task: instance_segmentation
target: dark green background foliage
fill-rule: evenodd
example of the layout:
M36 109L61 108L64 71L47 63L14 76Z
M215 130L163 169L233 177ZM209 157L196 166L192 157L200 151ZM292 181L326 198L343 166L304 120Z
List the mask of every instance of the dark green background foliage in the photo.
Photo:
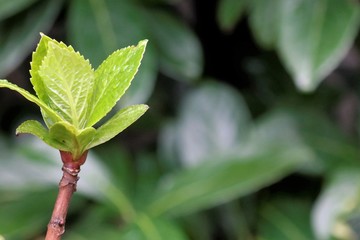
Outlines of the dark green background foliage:
M359 118L360 74L359 31L360 7L356 0L220 0L216 1L174 0L51 0L0 0L0 76L32 92L29 80L29 61L42 32L56 39L71 45L92 62L94 68L113 51L145 39L149 42L142 65L129 90L117 105L115 111L130 104L147 103L151 108L141 119L113 140L92 150L80 174L78 189L72 200L64 239L74 240L91 239L169 239L173 240L194 239L256 239L263 240L360 239L360 179ZM38 109L20 96L6 90L1 90L0 97L0 239L42 239L51 213L62 169L59 154L32 136L14 137L14 132L19 123L27 119L41 119Z

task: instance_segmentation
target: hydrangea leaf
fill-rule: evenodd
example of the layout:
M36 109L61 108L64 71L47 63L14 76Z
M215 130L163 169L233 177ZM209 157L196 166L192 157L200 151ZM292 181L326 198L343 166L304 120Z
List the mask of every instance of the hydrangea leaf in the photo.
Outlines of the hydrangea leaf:
M113 138L114 137L133 123L144 114L147 110L149 106L142 104L138 105L133 105L122 109L118 112L103 125L97 129L96 134L92 142L89 146L91 148L101 144Z
M35 135L49 145L60 150L70 152L75 160L87 150L111 139L139 118L149 107L145 105L134 105L121 110L107 122L97 130L91 126L105 116L114 106L128 88L140 65L146 46L147 40L140 41L138 45L121 49L115 52L106 59L96 72L92 68L89 62L71 47L56 41L42 34L41 39L33 56L31 74L31 82L38 97L19 87L5 80L0 80L0 87L8 88L17 92L40 107L48 130L39 122L34 120L26 121L18 127L16 133L29 133Z
M79 145L80 147L81 145L80 154L79 156L83 154L82 153L90 148L90 144L91 144L96 135L96 130L92 127L88 127L86 128L81 130L76 137L77 137L77 141Z
M91 113L89 116L89 120L86 126L91 126L98 122L102 118L114 107L117 102L129 87L139 67L147 44L147 40L143 40L136 46L132 46L118 50L111 54L99 67L95 72L95 79L93 99Z
M63 43L61 41L60 43L55 40L54 40L43 34L41 34L41 38L35 51L32 55L31 69L30 72L31 76L30 80L36 93L39 98L40 99L46 103L48 102L48 96L42 79L39 75L39 70L46 55L48 50L48 43L51 42L65 49L68 47Z
M84 151L88 149L87 147L95 136L96 130L91 127L78 131L75 127L67 122L58 122L51 127L49 131L49 136L56 144L58 149L64 151L71 152L75 158L81 156Z
M64 149L63 144L59 144L59 142L55 140L50 137L49 132L41 123L35 120L30 120L23 122L16 130L16 135L21 134L31 134L36 136L50 146L55 148L58 149Z
M24 89L21 88L16 85L11 83L6 80L0 80L0 88L7 88L15 91L19 93L28 100L34 103L40 107L42 111L46 113L48 119L52 121L53 122L61 121L62 120L60 116L53 110L42 101L35 96L30 93Z
M42 64L39 69L39 75L43 81L43 86L48 96L49 106L61 115L63 119L74 125L77 128L83 128L86 124L91 99L94 80L94 73L89 62L83 58L80 54L75 52L70 49L61 47L53 42L49 42L48 47L47 54L44 58Z
M70 124L66 124L66 122L58 122L53 125L49 130L49 136L56 142L59 147L57 147L59 150L71 152L71 149L75 142L76 137L75 132L76 134L76 129L71 125Z
M36 136L42 140L46 139L46 138L48 134L48 130L39 122L35 120L28 120L24 122L16 129L16 135L26 133L32 134Z
M47 46L49 42L51 42L55 43L64 48L66 48L66 45L64 43L60 43L56 41L41 33L41 38L39 42L35 52L33 52L32 57L32 62L30 63L31 67L30 73L31 77L30 80L32 84L37 96L45 103L49 103L49 98L45 90L44 84L42 79L39 75L39 69L43 61L43 60L47 53ZM41 111L45 122L48 127L52 126L55 122L49 120L46 113L42 110Z

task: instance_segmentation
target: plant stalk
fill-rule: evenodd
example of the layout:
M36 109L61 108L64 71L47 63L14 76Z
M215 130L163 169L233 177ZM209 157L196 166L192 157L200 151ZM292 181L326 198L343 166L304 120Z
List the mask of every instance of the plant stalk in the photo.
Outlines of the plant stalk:
M65 226L67 213L71 198L73 194L76 190L77 182L79 179L78 175L81 166L86 160L87 155L87 151L81 156L77 159L74 160L72 154L68 152L60 151L61 158L63 163L62 172L63 170L63 175L60 181L59 186L59 190L51 218L47 226L47 232L45 240L60 240L62 235L65 231Z

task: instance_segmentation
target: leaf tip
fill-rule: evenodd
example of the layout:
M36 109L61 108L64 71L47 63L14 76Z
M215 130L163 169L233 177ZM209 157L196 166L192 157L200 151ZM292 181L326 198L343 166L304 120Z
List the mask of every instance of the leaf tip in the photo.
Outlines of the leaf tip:
M15 131L15 135L17 138L20 134L24 134L27 132L23 132L25 131L21 128L23 126L21 125L17 127Z
M145 104L143 104L144 108L144 111L146 111L151 107Z
M144 40L139 41L138 46L142 46L146 47L147 43L148 43L148 39L144 39Z

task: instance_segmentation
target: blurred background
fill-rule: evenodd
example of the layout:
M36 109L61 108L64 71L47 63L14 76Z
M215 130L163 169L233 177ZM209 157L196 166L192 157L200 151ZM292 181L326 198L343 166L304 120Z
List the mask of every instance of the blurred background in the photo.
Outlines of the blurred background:
M40 38L40 32L71 45L88 59L95 69L114 50L134 44L143 39L150 39L141 67L130 88L117 105L115 111L130 104L147 103L151 108L142 118L110 142L91 150L89 157L80 174L78 189L71 202L64 239L75 240L91 239L202 240L234 239L259 240L360 239L360 153L359 149L360 43L359 33L360 7L357 0L212 0L206 1L180 0L1 0L0 5L0 78L6 79L34 93L29 78L31 54ZM33 136L24 135L15 137L15 129L24 120L41 118L39 109L16 93L0 88L0 240L42 239L49 221L62 173L59 153Z

